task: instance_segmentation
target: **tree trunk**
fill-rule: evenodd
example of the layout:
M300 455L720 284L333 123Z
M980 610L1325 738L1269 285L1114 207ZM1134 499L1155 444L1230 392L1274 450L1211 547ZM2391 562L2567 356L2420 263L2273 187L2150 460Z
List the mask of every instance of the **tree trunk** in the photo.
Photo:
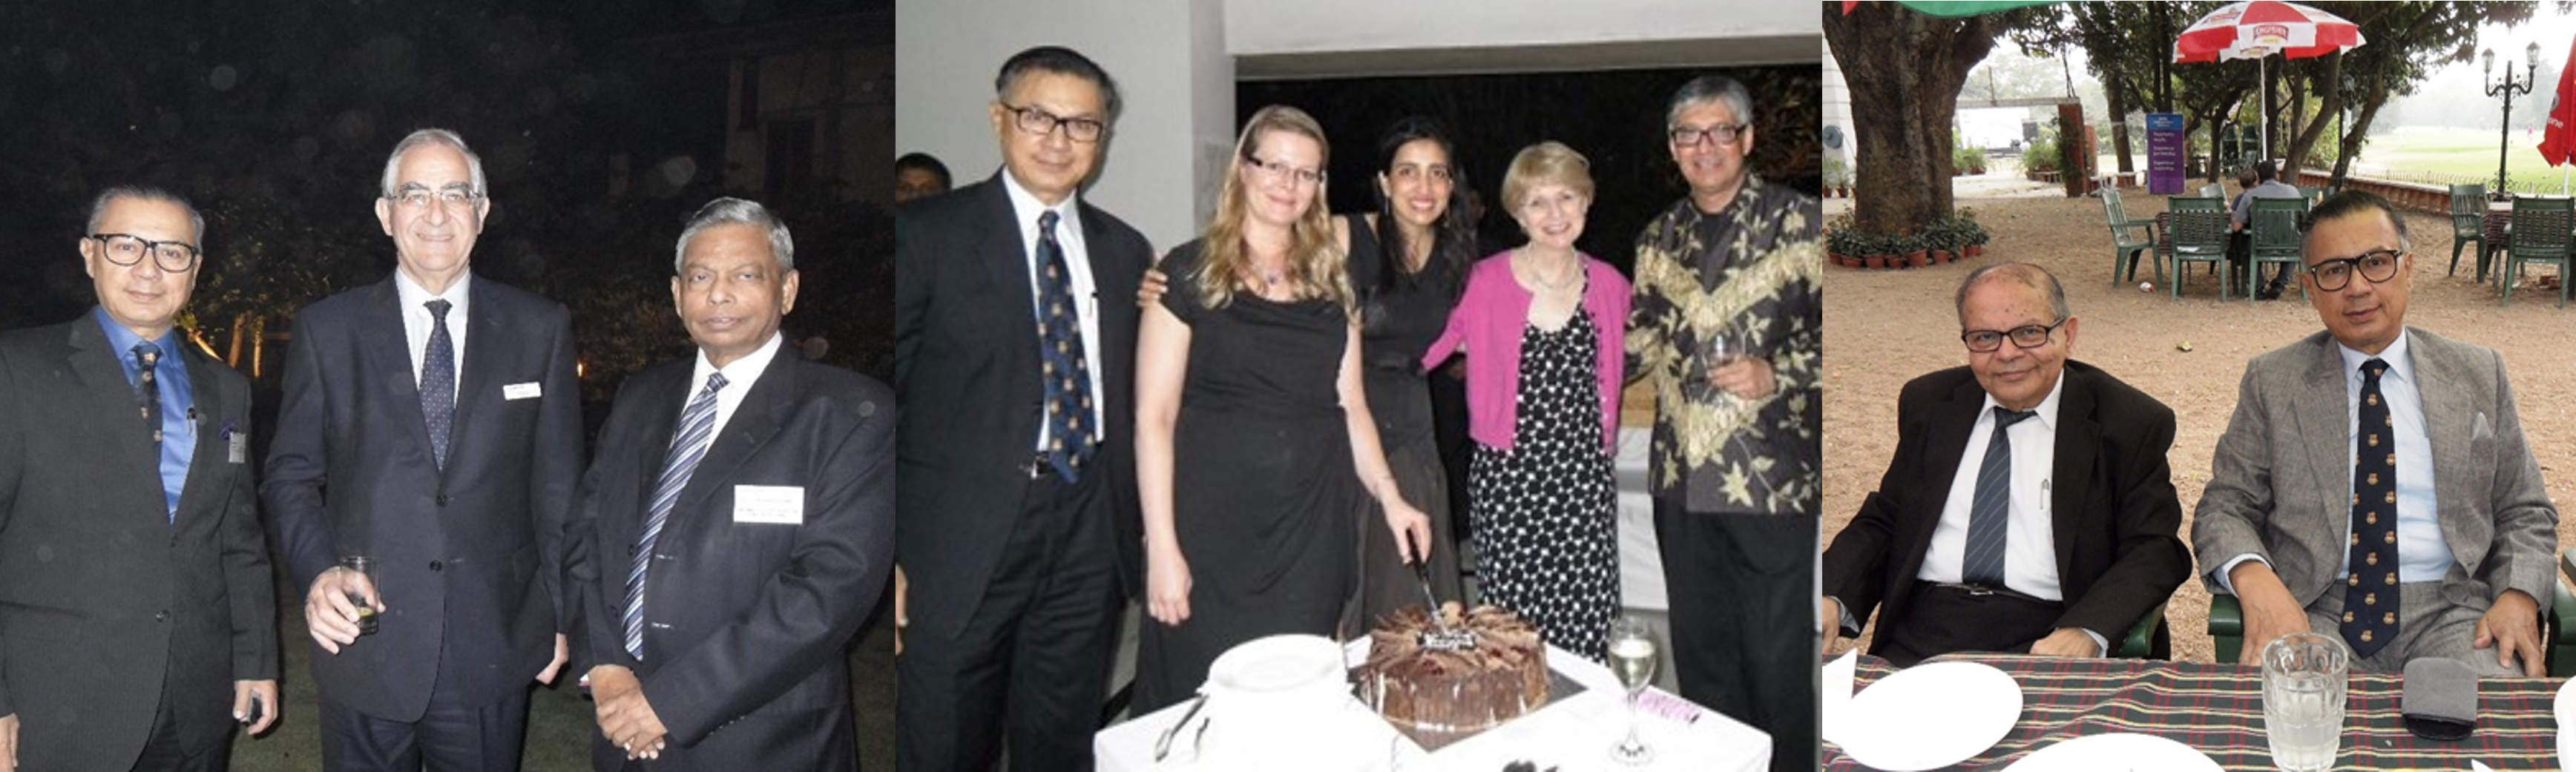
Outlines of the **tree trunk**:
M2327 133L2327 129L2343 111L2342 67L2344 59L2343 53L2337 52L2326 57L2324 72L2316 84L2322 95L2322 100L2314 120L2306 125L2293 124L2296 132L2291 157L2303 161L2315 142ZM2342 172L2348 165L2343 158L2351 152L2341 144L2339 135L2335 180L2340 183Z
M1858 228L1874 231L1910 231L1951 212L1953 204L1951 143L1957 98L1968 72L1991 51L2001 27L1995 16L1948 19L1934 18L1891 3L1867 3L1847 14L1824 12L1824 36L1848 83L1852 94L1856 186L1854 216Z
M2125 117L2130 110L2124 97L2126 89L2106 85L2105 93L2108 110L2110 114L2116 161L2116 170L2124 175L2135 171L2131 154L2131 140Z

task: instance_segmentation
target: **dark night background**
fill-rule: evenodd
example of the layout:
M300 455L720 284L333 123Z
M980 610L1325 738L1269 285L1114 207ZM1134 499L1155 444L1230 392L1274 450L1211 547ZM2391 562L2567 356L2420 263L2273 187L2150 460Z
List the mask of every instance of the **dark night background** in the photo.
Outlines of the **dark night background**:
M459 131L483 158L495 207L473 257L476 273L542 293L573 308L590 400L603 400L626 371L688 351L666 290L674 239L689 213L718 194L750 197L781 211L796 236L803 292L786 325L791 335L824 334L831 343L828 361L883 377L890 374L891 233L886 182L825 169L764 169L781 184L728 184L728 114L733 65L786 50L846 49L887 62L870 87L883 97L847 135L885 146L848 152L890 160L892 9L886 0L584 0L558 3L236 0L193 3L0 3L0 252L0 329L59 322L93 304L75 247L92 194L113 183L159 184L191 197L209 221L189 327L223 358L245 313L267 321L269 358L280 356L291 311L324 294L384 279L394 265L392 248L370 209L389 148L412 129L434 125ZM236 367L253 371L247 347Z
M1630 272L1634 239L1647 222L1687 194L1664 135L1666 106L1673 92L1699 74L1724 74L1745 84L1753 100L1756 143L1749 164L1766 182L1787 185L1812 196L1820 192L1820 66L1796 66L1619 70L1595 72L1396 77L1244 82L1237 85L1238 125L1264 105L1285 104L1303 108L1322 123L1333 145L1328 193L1334 212L1373 211L1378 139L1396 119L1417 113L1437 118L1450 128L1467 181L1484 195L1486 210L1479 226L1485 254L1526 242L1499 197L1503 175L1515 153L1529 145L1552 138L1587 157L1597 192L1579 248Z
M784 325L792 340L819 334L830 342L826 361L886 379L891 375L892 0L572 0L568 2L327 0L206 0L199 2L0 0L0 330L66 321L95 303L76 248L93 195L112 184L156 184L192 198L209 226L184 333L254 378L258 410L272 412L293 311L329 293L386 280L396 261L371 209L388 151L406 133L430 125L458 131L482 157L494 207L472 256L475 273L540 293L570 307L583 366L585 413L595 430L619 379L644 365L691 355L668 292L675 240L688 215L719 194L754 198L780 213L794 233L801 297ZM267 737L234 743L235 770L317 770L320 765L298 583L281 589L282 721ZM893 767L891 626L880 612L852 654L862 764L880 770ZM530 710L526 770L587 769L591 704L570 687L538 690Z

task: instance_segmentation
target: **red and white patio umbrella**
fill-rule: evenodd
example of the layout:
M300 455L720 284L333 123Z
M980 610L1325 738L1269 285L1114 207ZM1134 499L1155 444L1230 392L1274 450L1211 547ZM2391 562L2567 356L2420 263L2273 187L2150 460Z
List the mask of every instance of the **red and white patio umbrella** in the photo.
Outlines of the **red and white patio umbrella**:
M2274 0L2254 0L2227 4L2199 19L2184 31L2174 44L2172 62L2184 63L2250 59L2258 60L2258 84L2265 71L2263 60L2274 53L2292 59L2319 57L2366 44L2357 25L2340 17L2302 5ZM2268 127L2259 137L2268 153Z

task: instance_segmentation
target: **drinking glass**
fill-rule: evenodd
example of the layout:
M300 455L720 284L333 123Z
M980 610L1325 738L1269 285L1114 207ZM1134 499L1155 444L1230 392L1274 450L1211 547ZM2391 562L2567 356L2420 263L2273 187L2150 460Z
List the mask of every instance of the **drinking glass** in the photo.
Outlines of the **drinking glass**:
M376 562L369 556L351 555L342 557L339 562L340 567L358 575L368 590L380 594L381 590L377 582ZM378 628L378 619L374 607L363 592L349 592L348 596L351 603L356 607L357 620L361 636L376 634Z
M1609 668L1626 690L1629 725L1625 738L1610 750L1611 759L1625 765L1642 765L1655 759L1655 752L1639 738L1636 698L1653 679L1658 659L1658 649L1651 627L1642 619L1624 616L1613 620L1608 633L1607 648Z
M2286 772L2320 772L2331 767L2338 753L2345 714L2349 654L2340 638L2313 632L2300 632L2278 638L2263 648L2262 681L2266 736L2276 769Z

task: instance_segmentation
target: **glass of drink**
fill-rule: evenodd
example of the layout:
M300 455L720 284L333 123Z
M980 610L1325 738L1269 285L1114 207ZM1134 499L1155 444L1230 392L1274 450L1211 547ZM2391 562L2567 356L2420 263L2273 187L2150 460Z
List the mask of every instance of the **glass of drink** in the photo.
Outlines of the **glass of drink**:
M1610 750L1612 759L1624 765L1643 765L1654 760L1655 752L1640 739L1636 711L1636 697L1653 679L1658 657L1657 645L1651 628L1643 619L1621 616L1612 621L1607 638L1608 665L1627 692L1629 726L1625 738Z
M2266 736L2276 769L2286 772L2319 772L2330 768L2338 754L2345 715L2349 653L2336 636L2304 631L2275 639L2264 648L2262 660L2262 690Z
M379 629L375 606L368 599L368 594L380 594L375 561L369 556L350 555L342 557L338 563L341 568L356 574L366 588L364 592L348 592L349 600L356 608L357 620L361 636L374 634Z

